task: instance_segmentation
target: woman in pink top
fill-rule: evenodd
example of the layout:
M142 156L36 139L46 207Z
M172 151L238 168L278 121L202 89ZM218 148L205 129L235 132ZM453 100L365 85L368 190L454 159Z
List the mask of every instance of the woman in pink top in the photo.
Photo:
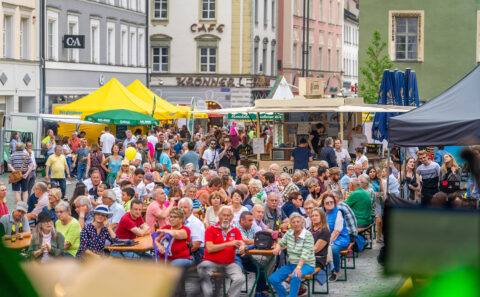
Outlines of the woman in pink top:
M167 224L167 218L171 210L174 206L174 199L171 200L168 206L165 206L166 196L164 191L161 187L152 191L152 196L153 202L148 206L146 214L146 222L152 231L152 232L156 232Z
M6 200L7 188L5 184L1 183L0 184L0 218L4 215L5 215L9 214L8 209L6 204Z

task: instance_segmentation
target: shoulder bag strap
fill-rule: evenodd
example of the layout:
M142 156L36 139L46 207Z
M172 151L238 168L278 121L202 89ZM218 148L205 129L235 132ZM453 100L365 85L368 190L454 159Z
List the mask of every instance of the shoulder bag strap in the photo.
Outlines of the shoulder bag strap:
M28 151L25 155L24 162L23 160L22 166L20 170L23 171L23 168L26 162L26 160L29 154L28 155Z

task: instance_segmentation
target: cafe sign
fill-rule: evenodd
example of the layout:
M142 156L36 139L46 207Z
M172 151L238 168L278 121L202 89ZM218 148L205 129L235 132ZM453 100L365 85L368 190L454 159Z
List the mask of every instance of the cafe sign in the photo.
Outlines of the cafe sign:
M230 88L241 88L245 87L252 88L271 88L271 82L274 82L274 77L255 76L253 77L215 77L209 76L210 77L195 76L187 77L176 77L176 86L183 87L207 87Z
M195 33L199 33L202 32L207 33L211 32L216 31L219 33L223 33L225 25L223 24L218 24L220 25L214 24L192 24L190 27L191 32Z

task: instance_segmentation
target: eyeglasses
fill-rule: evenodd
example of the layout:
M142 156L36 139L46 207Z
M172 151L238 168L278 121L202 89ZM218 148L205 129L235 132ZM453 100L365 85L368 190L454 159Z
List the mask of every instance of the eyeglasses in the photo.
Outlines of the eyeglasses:
M169 219L177 219L180 217L176 216L169 216Z
M334 202L332 201L328 201L324 203L325 205L334 204Z
M314 207L311 207L307 208L303 208L306 210L312 210L313 208Z

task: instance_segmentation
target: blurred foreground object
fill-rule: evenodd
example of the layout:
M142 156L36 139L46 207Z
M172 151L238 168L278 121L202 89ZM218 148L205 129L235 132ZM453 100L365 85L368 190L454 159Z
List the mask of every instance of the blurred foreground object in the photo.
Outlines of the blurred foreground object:
M39 264L33 262L23 263L22 267L40 296L47 297L74 297L97 296L112 296L119 297L123 296L168 297L172 296L181 273L179 269L174 267L161 265L153 262L137 262L113 259L93 260L84 263L73 260L62 260Z

